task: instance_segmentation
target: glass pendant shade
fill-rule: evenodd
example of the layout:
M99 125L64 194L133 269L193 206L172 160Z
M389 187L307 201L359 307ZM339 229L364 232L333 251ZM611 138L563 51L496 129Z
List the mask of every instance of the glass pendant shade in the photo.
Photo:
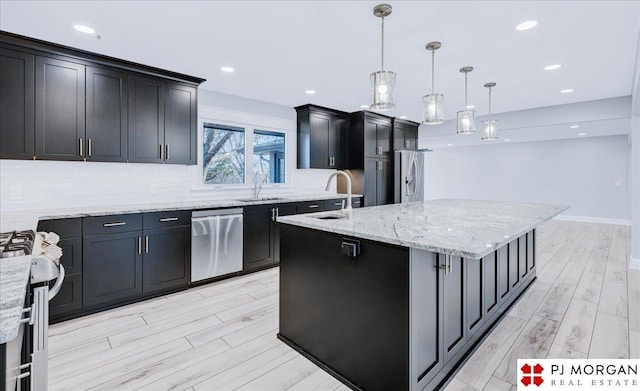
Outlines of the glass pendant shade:
M396 74L391 71L378 71L370 74L371 84L371 88L372 102L370 108L371 110L384 111L395 109L396 91Z
M432 125L437 124L444 122L444 95L440 94L429 94L422 97L423 107L423 123Z
M491 120L486 120L482 121L483 129L482 141L483 140L489 141L494 140L498 140L498 134L497 136L498 126L498 122L497 120L489 119Z
M457 112L457 134L473 134L475 131L475 110L463 110Z

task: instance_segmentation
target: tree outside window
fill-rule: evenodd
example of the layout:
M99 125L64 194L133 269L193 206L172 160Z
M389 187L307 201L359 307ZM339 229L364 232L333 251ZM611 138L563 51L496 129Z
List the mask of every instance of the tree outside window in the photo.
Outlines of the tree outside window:
M241 184L245 183L245 132L244 128L213 124L205 124L203 135L204 142L203 149L203 180L205 184Z
M285 134L281 133L259 130L255 130L253 136L253 173L263 181L267 183L285 183Z

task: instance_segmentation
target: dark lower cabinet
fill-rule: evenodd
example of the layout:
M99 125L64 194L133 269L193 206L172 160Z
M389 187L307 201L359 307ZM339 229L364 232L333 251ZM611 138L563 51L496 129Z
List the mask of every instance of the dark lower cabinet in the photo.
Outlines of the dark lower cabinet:
M190 281L191 247L191 231L190 226L183 226L150 230L144 230L143 279L143 293L149 293L157 291L179 288L188 286Z
M35 106L36 110L35 123L35 154L38 159L61 160L80 160L84 159L85 125L85 66L77 63L37 55L36 60L35 85Z
M509 273L509 282L511 287L515 287L519 283L520 279L519 266L519 251L518 246L520 240L516 239L508 244L508 251Z
M272 219L273 246L274 250L274 263L280 263L280 232L279 225L276 221ZM278 204L274 205L275 209L275 216L285 216L297 214L297 203L287 203L285 204Z
M83 303L84 307L103 305L108 305L132 299L142 294L143 277L142 272L143 261L142 248L142 232L138 231L128 232L83 237Z
M371 206L388 204L393 203L392 175L390 167L390 161L385 159L365 158L364 169L364 206Z
M243 271L245 272L262 268L274 263L274 253L275 253L273 236L274 232L273 218L275 215L274 205L257 205L253 206L248 206L243 208Z
M83 281L83 277L82 274L75 274L73 275L66 275L61 289L55 297L49 302L49 315L51 320L56 320L74 313L82 309L83 305L82 297L83 293L82 285ZM52 281L50 285L56 282Z
M35 83L34 78L35 58L33 54L7 49L0 47L0 158L19 159L32 159L34 155L34 118L35 112L34 99Z
M530 271L534 270L536 265L535 264L535 230L534 230L527 233L527 269Z
M500 303L500 269L498 251L496 251L488 255L482 259L483 277L483 286L482 290L483 304L483 312L486 321L496 313Z
M511 292L510 276L509 267L509 257L508 246L504 246L497 250L496 254L498 259L498 278L499 296L500 302L506 301Z
M443 315L443 324L444 360L447 361L461 349L464 344L466 335L465 330L465 322L466 318L465 313L465 270L467 266L463 258L454 256L449 256L448 264L444 270L443 291L443 299L446 304Z
M113 69L87 66L86 71L86 141L84 149L85 155L88 160L110 162L127 162L128 111L127 102L128 75L124 72L117 71Z
M465 316L465 333L470 336L476 333L481 327L485 321L484 305L483 301L484 295L484 273L486 257L478 260L470 260L466 261Z

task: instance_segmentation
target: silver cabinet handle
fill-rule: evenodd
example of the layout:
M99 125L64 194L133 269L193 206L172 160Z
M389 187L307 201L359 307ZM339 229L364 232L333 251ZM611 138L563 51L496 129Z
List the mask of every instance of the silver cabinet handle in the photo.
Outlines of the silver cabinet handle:
M145 253L148 254L149 252L149 237L147 234L145 237Z
M271 215L272 221L275 221L275 208L272 208L271 211Z
M103 227L109 227L122 226L126 225L126 222L117 222L113 223L105 223L104 222Z
M314 209L312 208L317 208L320 206L316 204L314 205L310 205L307 207Z
M137 252L138 254L142 254L142 237L138 237L138 245Z
M159 222L165 222L176 221L179 219L176 217L171 217L167 218L161 218L160 217Z
M279 208L275 208L275 212L276 218L279 217Z
M169 160L169 144L166 144L165 147L165 160Z
M83 138L79 138L79 155L82 156L83 156Z
M88 157L91 157L92 153L92 139L90 138L88 138Z
M344 205L344 201L340 202L334 202L333 205L336 206L342 206Z
M160 158L160 160L163 160L163 145L161 144L159 144Z

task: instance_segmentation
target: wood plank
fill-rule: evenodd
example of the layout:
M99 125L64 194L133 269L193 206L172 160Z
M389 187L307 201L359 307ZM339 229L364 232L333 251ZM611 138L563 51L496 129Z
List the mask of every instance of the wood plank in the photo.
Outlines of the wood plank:
M561 321L569 305L576 287L562 282L559 282L554 285L545 297L545 298L538 308L535 314L536 316L549 318L559 322Z
M275 337L278 333L279 319L275 316L271 316L256 322L251 325L228 334L221 338L232 347L238 346L258 336L265 334L270 333Z
M291 387L286 390L288 391L327 391L334 390L342 384L342 383L324 371L320 369L313 373L309 376L303 379Z
M458 380L454 378L453 380L446 385L445 390L446 391L479 391L479 390Z
M493 375L502 379L502 380L509 381L516 378L518 373L517 362L517 358L545 358L550 348L553 339L559 327L559 322L549 318L545 318L534 315L523 329L518 338L501 361Z
M279 297L276 293L276 295L270 296L243 304L230 309L219 312L216 313L216 316L225 322L235 318L243 316L245 313L265 307L270 305L279 303Z
M214 390L219 391L230 390L234 390L240 387L277 367L290 360L299 354L285 344L279 344L233 367L221 372L205 381L195 385L193 388L197 391L207 391Z
M628 280L628 295L629 327L631 331L640 332L640 270L627 270Z
M574 293L573 298L576 299L596 304L599 302L600 296L602 290L602 286L604 279L604 275L590 272L584 272L578 284Z
M562 359L564 358L569 359L583 359L587 358L587 354L571 349L561 345L552 344L547 355L547 358Z
M553 344L586 354L588 353L598 308L596 304L573 299L570 304L559 327L556 335Z
M111 346L107 338L105 338L83 345L71 350L69 350L54 356L49 354L49 370L54 371L58 369L58 367L66 367L75 365L75 362L80 361L86 357L96 354L103 354L111 349Z
M598 311L595 323L592 340L588 356L588 358L629 358L629 345L628 322L626 318L621 317Z
M492 377L483 390L484 391L508 391L515 390L516 386L515 385L505 381L496 377Z
M545 284L537 280L528 288L527 291L513 307L509 310L508 315L513 316L528 321L534 314L543 301L546 296L551 289L551 285Z
M239 391L254 391L258 389L263 390L285 390L290 387L299 382L306 377L319 370L317 366L299 354L292 359L237 389Z

